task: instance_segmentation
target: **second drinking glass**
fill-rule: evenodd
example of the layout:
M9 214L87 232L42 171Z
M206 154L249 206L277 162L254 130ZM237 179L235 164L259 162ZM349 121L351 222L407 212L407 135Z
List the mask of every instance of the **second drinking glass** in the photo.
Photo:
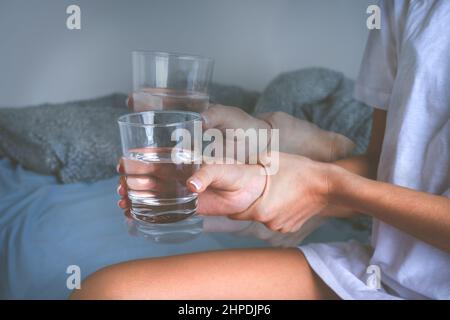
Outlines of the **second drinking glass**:
M214 63L212 59L205 57L185 54L149 51L132 51L133 81L133 110L137 112L151 110L183 110L201 113L202 111L206 110L209 104L209 86L212 76Z

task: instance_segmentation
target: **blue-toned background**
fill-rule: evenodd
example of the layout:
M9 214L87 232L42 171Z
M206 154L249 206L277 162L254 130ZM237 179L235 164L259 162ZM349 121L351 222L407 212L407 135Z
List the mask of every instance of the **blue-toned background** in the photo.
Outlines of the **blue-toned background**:
M79 1L53 0L38 1L16 0L0 0L0 106L18 106L89 98L113 92L128 92L131 87L131 66L130 51L134 49L154 49L204 54L216 58L214 82L233 84L260 91L272 79L281 72L309 66L322 66L341 71L352 78L356 76L364 47L367 31L366 24L368 0L150 0L83 0ZM66 29L66 6L77 3L81 8L81 31L71 31Z

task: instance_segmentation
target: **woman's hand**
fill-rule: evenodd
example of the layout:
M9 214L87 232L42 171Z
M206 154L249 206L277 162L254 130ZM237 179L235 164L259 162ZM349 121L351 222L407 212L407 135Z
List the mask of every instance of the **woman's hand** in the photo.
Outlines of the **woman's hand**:
M271 127L268 122L254 117L248 114L240 108L215 104L210 106L207 110L202 113L203 126L205 138L210 134L215 135L218 133L212 133L207 130L219 130L223 138L222 152L224 157L237 160L242 163L255 163L258 154L264 152L267 148L271 140Z
M215 165L205 165L188 180L187 184L191 191L199 193L199 202L198 213L208 215L225 215L233 219L258 221L263 223L271 230L283 232L296 232L308 220L326 208L329 202L327 175L330 164L316 162L303 157L279 153L279 171L273 175L264 175L260 165L225 164ZM272 162L276 155L271 153Z
M205 165L193 176L187 180L187 187L192 191L203 190L199 198L199 203L197 212L202 213L210 212L219 215L226 215L230 213L241 212L248 208L262 193L264 189L266 181L265 175L260 174L261 167L258 165L234 165ZM124 210L127 217L131 216L129 211L131 204L127 192L127 183L124 175L124 162L122 158L118 167L118 171L122 174L117 192L121 198L118 202L118 206ZM133 178L142 186L155 185L153 177L141 177L137 178ZM128 180L128 184L133 183ZM208 190L204 189L208 186Z
M117 166L117 171L120 175L118 188L117 189L117 193L120 197L119 201L117 203L118 206L123 210L126 217L131 218L130 210L131 206L131 203L128 197L128 192L125 174L124 164L123 163L123 159L121 158L118 165Z
M257 115L257 117L268 123L274 129L279 129L279 152L301 155L317 161L331 162L349 156L355 145L351 140L341 134L321 129L315 124L292 116L284 112L272 112Z
M244 211L252 205L263 193L266 182L266 176L261 174L259 165L229 164L214 164L212 165L204 165L191 177L187 181L187 185L190 190L194 192L198 192L199 196L197 212L200 214L225 215L229 215Z
M230 106L226 106L218 104L211 104L207 110L202 113L203 125L204 130L214 128L221 130L224 134L226 129L241 129L246 130L251 128L256 130L261 129L271 130L270 124L263 119L256 118L250 115L238 107Z
M279 157L278 172L273 175L266 175L261 165L230 164L218 164L204 165L187 180L187 186L191 191L199 193L198 213L206 215L224 215L232 219L257 221L264 224L273 231L288 232L298 231L305 222L325 209L329 203L328 194L328 180L327 176L330 164L321 163L299 156L280 153ZM122 177L118 192L122 198L118 204L128 215L130 204L126 192L126 184ZM271 154L271 160L275 161L276 154ZM123 171L123 167L119 165L119 171Z
M279 129L279 150L276 151L304 156L318 161L331 162L349 156L356 145L351 140L340 134L322 129L310 122L296 118L284 112L276 112L261 114L254 117L237 107L218 105L211 105L208 109L202 113L203 123L203 129L217 128L225 133L226 129L241 129L246 130L252 128L256 130L263 129L268 130L273 129ZM267 144L271 137L271 132L269 131ZM261 152L265 150L257 150Z
M240 128L246 130L250 128L259 129L270 129L269 124L263 120L258 119L253 117L237 107L225 106L216 104L214 105L210 105L208 109L202 113L203 125L204 130L213 128L221 130L225 134L225 129L236 129ZM130 202L128 198L127 189L124 173L123 163L119 163L117 170L121 175L117 192L121 198L118 202L119 207L124 210L126 216L130 216ZM149 104L139 104L139 102L130 95L127 102L129 108L133 109L135 111L150 110L153 109L147 105ZM261 177L258 178L262 181ZM250 171L252 169L246 169Z
M267 114L263 116L264 120L253 117L237 107L233 107L220 105L211 105L202 115L204 129L216 128L224 132L227 129L271 129L270 123L279 127L289 127L294 131L299 131L290 133L291 137L298 136L303 138L301 140L290 138L289 141L296 141L296 146L299 146L298 150L290 150L311 157L311 158L323 161L332 159L333 147L333 142L342 142L342 148L333 149L338 150L340 154L349 152L354 144L346 138L339 135L338 139L333 138L335 134L327 132L305 121L298 120L283 113L279 113ZM118 203L119 207L123 209L128 217L129 215L130 202L127 195L127 186L123 175L117 191L121 198ZM226 165L222 170L226 171L225 176L235 176L237 171L241 175L245 170L247 177L247 172L253 172L258 166L249 166L237 165L240 169L234 168L230 165ZM241 204L236 201L241 200L238 196L238 192L231 192L226 189L227 193L219 192L218 195L225 195L232 200L234 206L241 206L241 209L250 203L245 202ZM229 214L231 207L225 208L219 205L215 205L219 211L215 214ZM129 107L133 107L133 99L131 97L128 101ZM118 166L119 173L123 173L123 166ZM281 192L276 197L283 198L285 193ZM293 171L293 167L284 169L286 172ZM280 141L280 148L283 149L283 141ZM253 194L257 193L259 189L254 189ZM281 131L288 133L285 128ZM223 199L225 202L230 200ZM288 157L287 154L282 157ZM247 168L243 171L241 168ZM241 182L244 183L244 177ZM214 213L211 209L209 212ZM247 200L249 195L247 192Z

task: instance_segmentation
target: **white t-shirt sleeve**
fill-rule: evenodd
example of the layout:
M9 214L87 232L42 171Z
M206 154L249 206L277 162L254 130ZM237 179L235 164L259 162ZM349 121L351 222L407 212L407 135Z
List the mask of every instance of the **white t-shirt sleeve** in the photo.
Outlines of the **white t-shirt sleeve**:
M370 30L358 77L356 82L354 95L355 99L361 101L370 106L387 110L397 69L397 49L396 38L398 22L395 16L395 9L393 1L380 1L378 4L381 10L381 29L376 29Z

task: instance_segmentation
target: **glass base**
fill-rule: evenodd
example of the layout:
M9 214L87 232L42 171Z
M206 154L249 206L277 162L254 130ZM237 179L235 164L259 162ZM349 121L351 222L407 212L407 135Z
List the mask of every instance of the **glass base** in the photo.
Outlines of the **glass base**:
M143 197L139 198L132 195L129 196L131 203L131 208L130 213L135 220L151 223L164 224L177 222L186 219L195 214L197 207L197 195L194 194L187 197L168 199L154 199Z
M134 235L159 243L179 243L193 240L201 234L203 230L203 218L195 214L191 214L190 216L176 222L168 223L149 223L135 218L134 215L129 225L129 232Z

